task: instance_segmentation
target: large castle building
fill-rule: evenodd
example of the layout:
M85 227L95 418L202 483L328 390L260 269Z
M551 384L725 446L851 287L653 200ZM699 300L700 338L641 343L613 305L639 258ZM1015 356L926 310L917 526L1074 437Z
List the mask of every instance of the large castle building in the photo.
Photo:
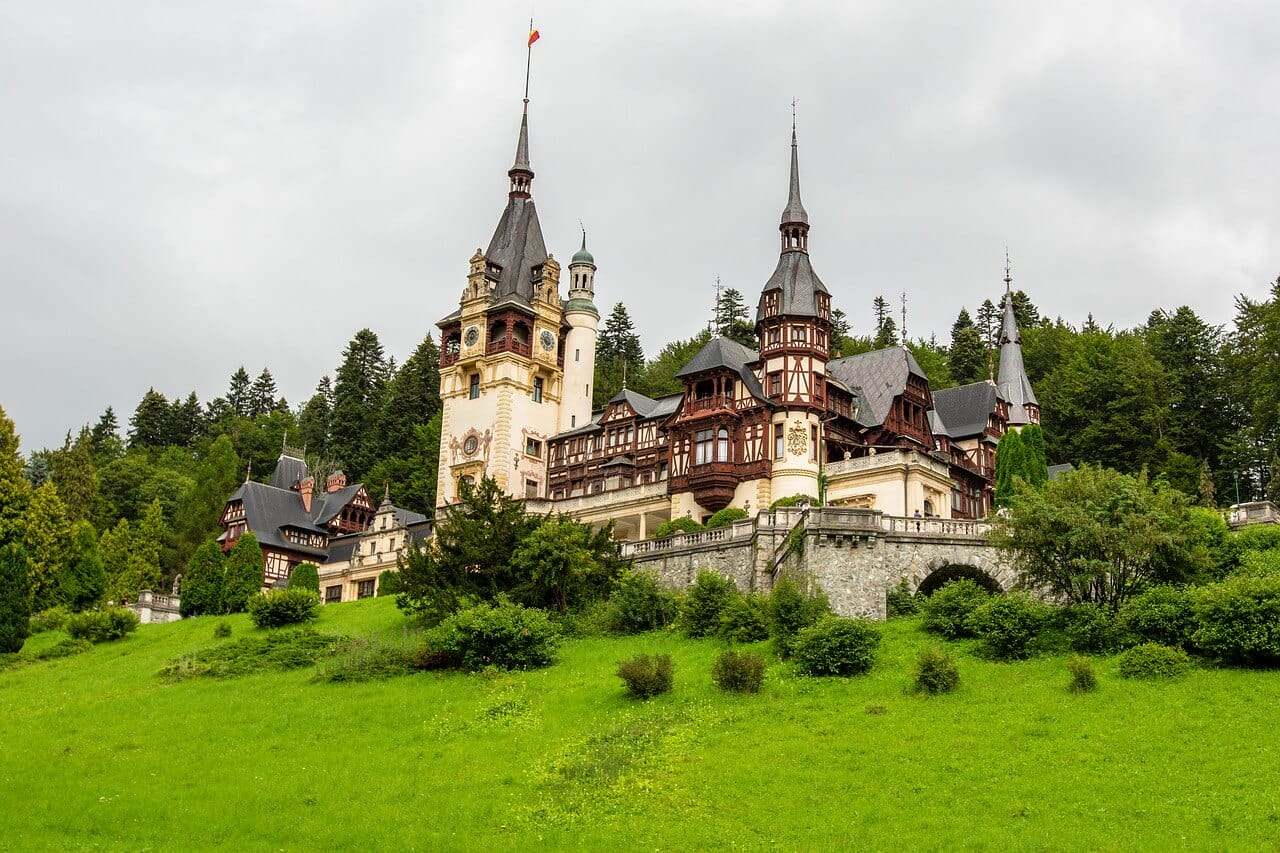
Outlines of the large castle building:
M487 476L535 509L565 512L591 524L613 522L619 538L645 539L664 521L683 516L699 521L731 505L752 514L783 497L808 496L828 504L877 509L888 515L972 519L988 513L993 495L995 445L1006 430L1039 421L1039 407L1025 371L1007 276L998 379L935 391L910 351L901 346L845 357L832 357L832 294L810 261L809 217L801 198L797 138L792 127L789 185L779 224L780 258L760 291L756 314L757 349L715 337L677 373L683 389L655 400L625 388L597 412L590 406L599 313L594 303L596 264L584 241L568 266L568 287L562 296L560 264L547 252L533 200L526 99L505 208L487 249L474 252L458 309L440 321L442 432L437 501L442 506L456 501L461 484Z

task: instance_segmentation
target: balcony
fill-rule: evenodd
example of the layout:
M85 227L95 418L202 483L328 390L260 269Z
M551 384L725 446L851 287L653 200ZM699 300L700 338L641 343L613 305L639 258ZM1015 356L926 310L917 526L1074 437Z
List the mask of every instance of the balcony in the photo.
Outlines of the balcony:
M734 411L734 398L729 395L715 395L708 397L688 399L685 405L685 413L690 414L714 411Z
M690 466L688 477L689 487L698 503L705 508L714 512L724 508L732 501L739 480L736 465L731 462L713 462Z
M531 344L512 339L500 339L489 343L486 345L486 355L491 355L503 352L509 352L527 357L531 355Z

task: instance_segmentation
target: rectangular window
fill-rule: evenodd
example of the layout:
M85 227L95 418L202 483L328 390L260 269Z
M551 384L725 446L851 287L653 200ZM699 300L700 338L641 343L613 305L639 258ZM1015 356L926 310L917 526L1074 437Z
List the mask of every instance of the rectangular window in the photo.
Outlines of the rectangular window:
M528 479L525 482L525 499L535 499L538 497L539 485L536 480Z
M781 372L769 373L768 380L769 387L768 394L773 397L781 396L782 390L782 376Z
M811 425L811 452L810 457L811 461L817 461L818 457L818 427L815 425Z
M480 378L479 374L471 374L469 378L469 399L477 399L480 395Z
M534 457L541 458L542 450L542 442L532 438L526 438L525 454Z
M791 344L804 344L806 340L806 331L804 326L791 326Z
M325 599L326 603L336 603L341 601L342 597L342 589L341 585L326 586Z
M576 427L576 415L571 415L571 428Z
M706 464L712 461L712 457L714 437L714 430L699 430L696 435L695 446L695 464L699 465Z
M543 402L544 379L540 377L534 379L532 398L534 402L539 403Z
M775 451L774 455L776 459L781 459L784 455L784 429L783 424L779 423L774 425L774 437Z
M781 331L780 327L776 327L769 329L767 339L769 345L779 345L781 342Z
M575 353L574 358L575 362L579 362L580 360L580 349L575 349Z
M375 591L375 579L370 579L366 580L362 580L357 583L357 599L373 598Z

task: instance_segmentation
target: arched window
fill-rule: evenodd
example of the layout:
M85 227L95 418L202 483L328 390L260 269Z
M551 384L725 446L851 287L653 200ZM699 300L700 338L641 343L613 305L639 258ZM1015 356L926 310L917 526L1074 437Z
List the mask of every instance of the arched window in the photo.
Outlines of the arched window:
M725 462L729 461L729 436L727 428L721 427L718 432L717 436L716 455L716 461L721 462Z

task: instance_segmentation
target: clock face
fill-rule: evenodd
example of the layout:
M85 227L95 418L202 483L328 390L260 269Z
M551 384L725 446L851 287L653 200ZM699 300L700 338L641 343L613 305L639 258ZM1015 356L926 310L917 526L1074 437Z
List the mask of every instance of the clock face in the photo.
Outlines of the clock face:
M554 334L549 331L543 331L540 336L540 340L542 348L547 351L551 351L556 346L556 339Z
M465 331L464 341L467 346L473 346L477 342L479 335L478 327L472 326Z

